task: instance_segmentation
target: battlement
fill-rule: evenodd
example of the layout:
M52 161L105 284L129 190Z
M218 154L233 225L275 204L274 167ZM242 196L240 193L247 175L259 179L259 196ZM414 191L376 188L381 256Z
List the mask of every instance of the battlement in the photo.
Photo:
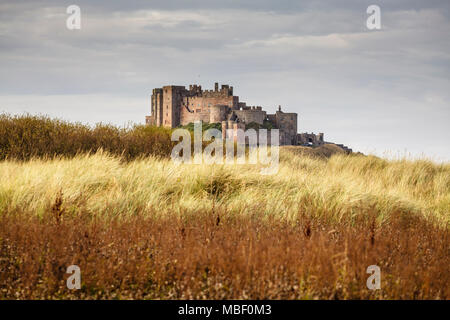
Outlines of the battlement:
M220 89L219 90L219 85L216 81L214 89L208 90L209 89L203 90L202 91L202 87L200 85L192 84L194 85L189 85L189 91L188 91L190 96L195 96L200 97L211 98L232 97L233 95L233 87L228 85L222 85Z

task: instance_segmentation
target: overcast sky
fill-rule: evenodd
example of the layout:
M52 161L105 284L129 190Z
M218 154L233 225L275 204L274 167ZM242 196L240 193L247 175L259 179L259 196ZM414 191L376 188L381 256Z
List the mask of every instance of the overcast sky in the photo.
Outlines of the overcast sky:
M250 105L260 105L272 114L280 104L285 111L299 113L298 132L325 132L325 140L345 144L357 151L368 153L417 156L423 154L436 160L450 161L450 1L363 1L359 0L345 1L222 0L94 1L10 1L0 0L0 112L42 114L85 123L107 122L116 124L141 123L150 112L150 96L152 88L172 84L181 85L198 84L207 89L213 88L215 82L233 85L235 94ZM371 3L381 7L381 30L368 30L366 9ZM66 7L76 3L81 9L81 30L68 30Z

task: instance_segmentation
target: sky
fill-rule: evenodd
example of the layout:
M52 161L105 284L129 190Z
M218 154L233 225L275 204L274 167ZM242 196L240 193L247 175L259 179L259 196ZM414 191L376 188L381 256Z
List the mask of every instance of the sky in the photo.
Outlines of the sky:
M216 83L233 85L235 94L249 105L260 105L271 114L281 105L284 111L298 113L298 132L325 132L325 140L344 144L358 151L389 157L426 157L438 161L450 161L450 0L434 1L398 0L394 1L356 0L344 1L192 0L120 1L108 0L32 1L0 0L0 111L12 114L43 114L58 118L92 124L100 122L121 125L144 122L150 111L150 96L153 88L171 84L180 85L199 84L205 89L212 89ZM70 30L66 27L67 7L74 4L81 8L81 30ZM381 10L381 30L369 30L365 23L370 15L366 12L368 5L378 5Z

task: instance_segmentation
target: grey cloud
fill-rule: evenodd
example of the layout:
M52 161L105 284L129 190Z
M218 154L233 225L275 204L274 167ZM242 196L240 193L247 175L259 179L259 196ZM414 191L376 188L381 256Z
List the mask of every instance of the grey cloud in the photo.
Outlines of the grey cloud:
M40 6L48 7L53 6L67 6L74 3L81 6L99 8L105 12L118 11L132 11L146 9L150 8L162 10L181 10L192 9L196 10L205 9L242 9L256 11L287 12L305 11L306 10L325 11L339 9L347 9L358 10L374 3L370 0L348 0L344 1L324 0L320 1L308 0L299 1L285 0L224 0L220 1L204 0L130 0L126 1L118 0L99 0L95 1L87 0L68 1L52 0L42 0L38 1L28 0L23 0L19 2L22 8L36 8ZM431 0L427 1L415 0L399 0L395 1L383 0L378 0L377 4L389 10L402 10L406 8L410 8L414 10L418 10L426 8L441 8L448 13L448 2L445 0Z
M206 87L217 81L234 85L236 93L251 104L263 105L271 111L280 103L287 110L299 113L299 128L303 131L324 131L327 138L361 149L405 148L415 152L434 152L450 159L446 141L450 138L447 124L450 114L450 46L448 36L450 29L449 1L378 1L382 11L382 30L372 32L365 29L366 9L371 1L88 1L73 1L82 8L82 30L70 31L65 28L65 7L74 2L48 1L2 2L0 10L0 110L19 112L38 109L45 113L81 120L102 119L117 122L130 120L140 122L149 111L147 98L151 88L171 83L186 85L196 82ZM80 101L78 109L76 101L66 104L64 94ZM108 105L114 105L114 114L106 112ZM103 98L85 99L86 95ZM98 109L88 101L96 101ZM128 99L133 109L127 108Z

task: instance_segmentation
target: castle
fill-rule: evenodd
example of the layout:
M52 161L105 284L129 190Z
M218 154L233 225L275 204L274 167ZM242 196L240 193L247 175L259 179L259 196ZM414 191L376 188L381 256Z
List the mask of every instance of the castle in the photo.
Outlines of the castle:
M281 105L274 114L269 114L264 111L261 106L247 106L245 102L240 102L238 96L233 95L233 87L228 85L222 85L219 90L219 84L215 83L214 90L204 90L198 85L190 85L188 90L183 86L175 86L171 85L153 89L151 99L151 116L146 116L146 124L174 128L198 121L206 123L221 123L223 137L227 129L244 129L248 126L263 128L279 128L280 145L301 145L318 146L325 143L323 133L316 134L310 133L297 133L297 113L282 112Z

